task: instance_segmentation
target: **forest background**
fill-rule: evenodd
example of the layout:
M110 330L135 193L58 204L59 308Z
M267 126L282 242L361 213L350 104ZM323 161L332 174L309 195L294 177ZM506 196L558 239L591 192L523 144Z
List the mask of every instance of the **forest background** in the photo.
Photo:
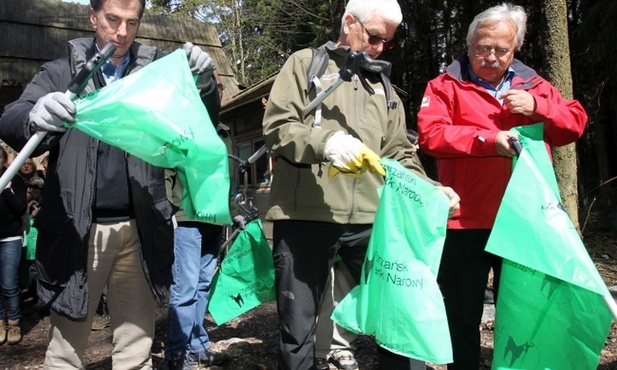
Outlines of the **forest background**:
M617 3L613 0L519 0L512 3L523 6L528 14L527 34L522 50L514 56L530 66L560 89L564 97L574 97L583 104L590 117L585 135L576 144L554 150L555 167L564 204L574 222L584 232L586 227L614 229L617 225L616 191L617 151L614 144L617 134L617 68L614 37L617 20ZM232 62L237 80L247 87L274 74L294 51L307 47L314 47L338 38L341 18L346 4L344 0L149 0L148 13L190 16L216 26L225 51ZM465 40L468 26L476 14L503 1L487 0L399 0L404 16L395 38L396 48L383 53L383 58L393 63L391 79L403 92L409 128L416 129L416 116L427 82L441 73L458 54L466 50ZM422 160L431 176L436 174L433 158L422 156Z

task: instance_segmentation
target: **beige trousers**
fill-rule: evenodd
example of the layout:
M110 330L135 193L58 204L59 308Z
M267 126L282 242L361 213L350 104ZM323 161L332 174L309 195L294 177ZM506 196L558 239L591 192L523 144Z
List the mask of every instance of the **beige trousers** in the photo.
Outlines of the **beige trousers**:
M156 300L144 274L141 258L141 249L135 220L125 222L92 224L88 248L87 281L89 294L88 301L88 314L86 320L73 320L52 311L50 318L49 343L43 369L84 369L83 359L92 323L103 289L107 286L107 300L113 336L112 365L114 370L135 369L152 369L151 350L154 332Z

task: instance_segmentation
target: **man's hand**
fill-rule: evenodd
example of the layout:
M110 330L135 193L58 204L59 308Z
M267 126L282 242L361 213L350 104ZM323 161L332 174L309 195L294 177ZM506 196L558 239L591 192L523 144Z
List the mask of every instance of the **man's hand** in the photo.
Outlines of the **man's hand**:
M213 60L208 53L204 51L198 46L196 46L189 42L186 42L183 47L184 50L187 54L189 60L189 64L192 74L203 75L201 77L205 80L210 81L211 78L215 69L215 65Z
M449 212L448 216L449 218L453 216L460 208L460 198L456 192L451 188L449 187L439 186L440 189L447 195L450 200L449 207Z
M517 155L516 151L511 147L509 140L510 138L514 138L518 139L518 135L513 132L509 131L500 131L497 135L495 139L495 144L498 154L507 157L513 157Z
M330 178L339 172L354 177L359 177L363 173L367 171L379 173L381 176L385 176L385 171L380 163L380 157L359 140L352 136L339 131L330 137L326 143L324 153L325 158L330 161L332 166L329 172Z
M528 92L524 90L509 90L499 96L500 99L503 99L503 103L505 107L509 109L512 114L523 114L521 115L529 116L535 112L536 106L535 98Z
M66 131L63 122L67 122L71 123L75 122L74 116L76 112L75 105L68 96L61 92L53 92L41 97L37 102L29 114L29 121L37 131L62 132Z

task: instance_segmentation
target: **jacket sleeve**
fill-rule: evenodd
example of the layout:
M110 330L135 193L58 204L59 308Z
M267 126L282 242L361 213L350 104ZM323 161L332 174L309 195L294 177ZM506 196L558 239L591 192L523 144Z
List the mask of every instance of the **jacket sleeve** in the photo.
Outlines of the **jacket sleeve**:
M564 99L558 90L547 81L544 81L542 85L549 87L538 93L531 92L534 96L536 103L536 111L532 117L535 121L544 123L544 139L550 146L563 146L578 140L582 135L586 127L588 116L581 104L575 100Z
M406 168L417 173L428 181L436 184L434 181L427 177L423 167L418 157L414 152L411 142L406 138L406 123L404 113L402 109L403 105L399 98L398 100L397 109L390 109L389 114L389 121L386 130L387 130L380 156L383 158L391 158L396 160Z
M25 183L22 178L18 174L12 178L11 183L10 189L6 188L2 190L1 194L4 199L7 206L16 219L23 217L26 212L27 208L26 195L27 189Z
M219 120L219 116L221 104L219 97L217 85L215 78L211 76L211 80L208 88L200 91L200 96L208 112L211 121L214 127L218 126Z
M307 85L307 74L308 62L295 53L284 64L273 85L263 119L263 132L267 146L292 163L301 164L315 164L324 161L324 150L327 139L334 134L334 131L318 128L314 128L302 118L304 109L309 101L304 90Z
M68 67L68 60L62 59L46 63L27 86L18 100L6 106L3 114L0 120L0 138L15 150L20 151L32 135L29 128L29 113L40 98L49 93L59 91L65 91L69 85L65 81L70 81L70 71ZM42 154L58 143L62 133L48 133L45 138L32 154L34 156ZM62 86L63 82L67 86Z

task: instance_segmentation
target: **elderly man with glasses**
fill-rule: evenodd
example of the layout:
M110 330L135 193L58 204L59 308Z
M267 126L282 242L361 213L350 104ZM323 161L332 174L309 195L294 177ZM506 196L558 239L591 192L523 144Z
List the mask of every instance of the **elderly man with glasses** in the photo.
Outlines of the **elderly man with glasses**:
M310 88L307 73L313 54L309 48L293 53L282 68L273 86L264 116L263 131L267 145L279 155L271 190L269 210L266 217L273 222L273 252L276 275L277 306L280 320L279 369L301 370L323 368L323 363L316 363L314 339L316 316L330 270L338 254L357 284L359 280L378 203L377 188L384 183L384 171L379 162L380 158L393 158L424 177L424 172L406 136L405 112L400 99L392 92L390 105L386 97L388 90L378 76L363 72L366 82L375 92L371 95L355 75L350 82L341 84L322 102L320 124L316 125L317 115L311 114L304 118L303 110L315 96L315 90ZM397 0L349 0L342 18L340 36L337 42L328 42L320 48L326 50L329 58L325 71L318 82L325 90L334 83L349 53L353 51L365 52L372 59L377 59L385 49L393 46L392 38L403 17ZM357 369L356 362L350 359L345 363L333 361L339 369ZM458 196L448 187L443 191L451 197L453 210L458 204ZM409 359L403 359L403 368L409 368ZM333 167L343 174L331 176Z
M562 146L573 142L582 136L588 116L579 102L562 98L558 90L529 67L514 58L515 52L520 50L525 36L527 17L523 7L503 4L488 9L475 17L468 30L466 50L450 65L445 73L429 82L418 115L420 146L425 153L437 158L438 178L441 183L452 187L461 197L461 209L449 221L438 279L444 297L453 346L454 362L447 369L478 369L480 358L480 337L479 328L483 311L484 294L490 270L494 272L493 283L496 301L502 260L484 250L512 169L512 158L516 154L509 144L509 139L518 135L508 130L514 127L543 122L545 146Z

